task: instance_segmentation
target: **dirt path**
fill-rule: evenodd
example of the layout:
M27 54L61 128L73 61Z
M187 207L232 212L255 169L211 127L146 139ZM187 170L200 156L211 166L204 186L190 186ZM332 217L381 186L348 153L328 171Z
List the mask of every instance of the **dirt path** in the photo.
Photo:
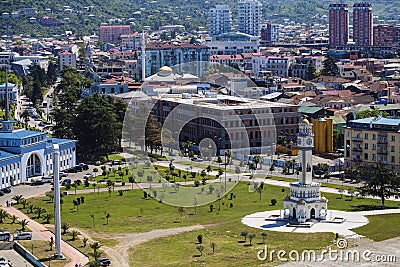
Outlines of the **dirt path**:
M102 238L111 238L117 240L118 244L112 247L102 246L102 250L106 253L109 258L111 262L111 266L120 267L129 267L129 255L128 250L132 247L141 243L149 241L153 239L179 234L185 232L201 229L207 226L203 225L193 225L193 226L165 229L159 229L143 233L121 234L109 234L97 233L97 235ZM96 242L90 238L90 234L86 233L80 229L77 229L83 237L87 237L91 242Z

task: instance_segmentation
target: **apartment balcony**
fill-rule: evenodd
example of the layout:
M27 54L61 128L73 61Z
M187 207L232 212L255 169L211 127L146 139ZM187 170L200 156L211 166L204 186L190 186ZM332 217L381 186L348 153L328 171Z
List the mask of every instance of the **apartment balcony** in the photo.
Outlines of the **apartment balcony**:
M379 150L378 149L377 154L381 154L385 155L389 153L388 152L387 150Z
M362 148L358 147L355 147L351 149L353 150L351 151L356 152L362 152Z
M353 161L356 162L360 162L363 160L360 158L353 158Z
M387 139L378 139L377 143L380 144L387 144L388 143Z
M356 138L358 137L350 139L353 141L351 142L360 143L362 142L362 139L360 138Z

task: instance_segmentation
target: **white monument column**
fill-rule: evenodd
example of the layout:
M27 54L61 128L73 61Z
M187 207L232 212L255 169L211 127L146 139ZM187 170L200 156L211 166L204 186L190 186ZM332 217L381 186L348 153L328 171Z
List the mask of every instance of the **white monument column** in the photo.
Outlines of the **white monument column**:
M57 144L53 144L53 165L54 187L54 211L55 233L55 240L56 252L54 256L54 257L58 259L63 258L63 257L61 253L61 225L60 202L60 183L59 179L60 167L60 156L59 145Z

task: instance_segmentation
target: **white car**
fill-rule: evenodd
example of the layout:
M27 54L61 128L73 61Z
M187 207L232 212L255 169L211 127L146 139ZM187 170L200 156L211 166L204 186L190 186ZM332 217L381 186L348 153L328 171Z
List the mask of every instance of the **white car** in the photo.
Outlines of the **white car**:
M32 233L30 232L21 232L14 235L14 240L31 240L32 238Z
M92 177L94 177L92 173L87 173L84 175L84 179L94 178Z

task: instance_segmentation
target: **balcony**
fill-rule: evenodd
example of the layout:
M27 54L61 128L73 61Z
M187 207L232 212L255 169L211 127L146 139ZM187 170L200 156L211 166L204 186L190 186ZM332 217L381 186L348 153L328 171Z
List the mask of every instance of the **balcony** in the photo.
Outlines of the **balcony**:
M379 138L377 142L379 144L387 144L388 143L386 138Z
M353 161L356 162L360 162L363 160L360 158L353 158Z
M362 139L360 138L355 137L355 138L350 139L353 141L351 142L360 143L362 142Z
M386 150L379 150L378 149L377 154L384 154L384 155L388 153L388 151Z
M355 147L351 149L353 150L351 151L356 152L362 152L362 148L358 147Z

